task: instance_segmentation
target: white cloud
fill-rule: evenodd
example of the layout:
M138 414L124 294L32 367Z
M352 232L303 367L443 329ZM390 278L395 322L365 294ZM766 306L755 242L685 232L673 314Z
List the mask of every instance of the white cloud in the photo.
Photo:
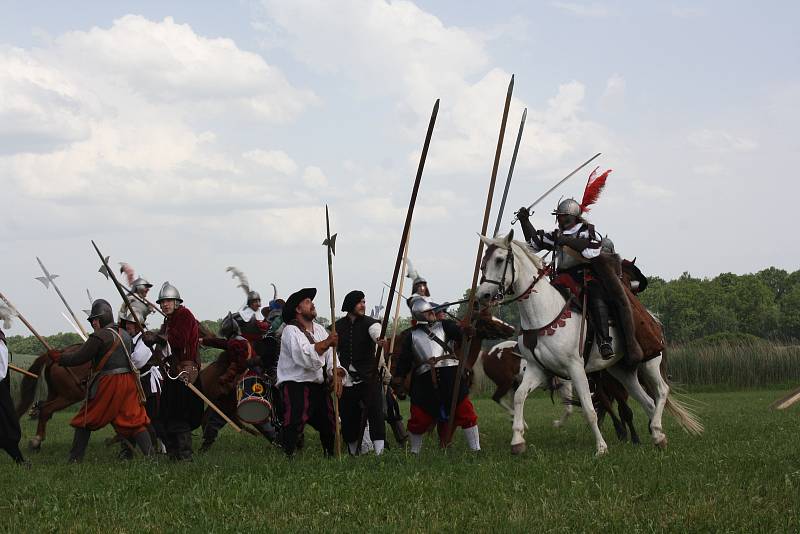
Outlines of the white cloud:
M704 16L707 12L706 8L699 6L672 6L670 10L671 15L677 18L682 18L686 19L691 18L696 18Z
M635 192L638 196L653 199L664 199L674 196L674 192L660 186L653 184L644 182L640 180L633 180L631 183Z
M257 149L243 153L242 157L268 169L273 170L285 175L291 175L297 172L298 166L294 160L285 152L280 150L267 150Z
M704 151L721 152L750 152L758 148L758 142L752 139L722 130L702 129L690 133L687 138L689 144L696 148Z
M587 4L583 3L556 1L551 4L557 8L571 13L579 17L594 18L603 18L609 16L609 10L607 6L596 3Z
M614 74L607 80L605 89L601 97L601 106L607 110L617 109L622 105L626 95L627 86L625 78L618 74Z
M721 174L723 171L723 166L718 163L707 163L705 164L699 164L692 167L692 172L699 175L704 176L715 176Z
M319 189L327 187L328 183L328 179L321 169L316 166L309 166L304 169L302 179L306 186L312 189Z
M0 152L0 174L7 176L20 193L36 198L75 202L107 202L122 197L128 202L143 205L189 206L194 202L218 206L247 203L264 203L308 198L307 191L292 187L282 178L297 171L298 165L284 151L252 150L242 154L201 123L223 128L226 120L238 125L252 116L263 122L280 123L290 119L318 100L310 91L293 88L278 69L267 64L261 56L239 49L231 39L207 38L168 18L158 23L131 14L114 21L111 27L69 32L50 41L47 46L33 49L0 48L0 140L8 141ZM263 167L272 173L264 177Z

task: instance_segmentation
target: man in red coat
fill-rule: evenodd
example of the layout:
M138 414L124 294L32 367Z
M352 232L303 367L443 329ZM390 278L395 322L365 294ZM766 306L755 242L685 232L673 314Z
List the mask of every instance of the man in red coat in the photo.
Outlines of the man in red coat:
M166 358L169 378L164 382L159 413L159 419L165 433L167 453L172 460L191 461L193 452L192 447L191 431L200 425L204 409L203 401L192 392L185 384L191 383L200 388L199 372L200 364L198 353L199 337L199 323L189 309L182 305L183 301L177 289L166 281L160 290L157 302L166 317L161 329L161 335L167 339Z

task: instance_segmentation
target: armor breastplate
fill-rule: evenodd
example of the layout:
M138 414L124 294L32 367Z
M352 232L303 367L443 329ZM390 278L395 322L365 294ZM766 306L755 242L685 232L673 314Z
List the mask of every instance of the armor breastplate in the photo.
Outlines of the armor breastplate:
M102 353L98 357L102 357L111 347L117 338L116 333L120 335L121 341L115 350L110 356L104 366L100 371L108 372L117 369L131 370L130 361L128 356L132 349L131 339L127 332L123 330L117 332L117 327L114 326L105 328L106 332L101 333L101 339L105 342Z
M434 358L441 358L445 353L443 347L433 340L420 328L415 328L412 332L412 347L416 368L416 374L422 374L431 370L431 367L428 361ZM446 341L444 330L441 322L437 322L433 326L429 326L431 333L443 341ZM452 358L439 361L435 363L435 367L442 367L459 364L456 359Z
M572 255L564 250L565 247L561 246L558 249L556 253L556 259L557 271L568 270L579 266L584 264L585 262L580 261Z

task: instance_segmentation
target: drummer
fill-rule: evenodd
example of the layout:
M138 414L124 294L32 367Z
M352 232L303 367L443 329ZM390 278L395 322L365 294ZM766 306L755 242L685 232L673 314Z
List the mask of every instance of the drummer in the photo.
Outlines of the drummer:
M225 411L233 411L236 404L235 389L238 381L248 368L248 360L253 356L253 350L249 342L241 335L241 331L235 318L231 313L222 321L219 334L224 337L200 338L201 345L224 350L215 363L219 370L217 374L218 378L210 384L203 384L206 389L205 394L211 399L230 409ZM206 452L213 444L220 430L225 426L226 422L215 412L208 409L208 417L203 432L203 442L199 452Z

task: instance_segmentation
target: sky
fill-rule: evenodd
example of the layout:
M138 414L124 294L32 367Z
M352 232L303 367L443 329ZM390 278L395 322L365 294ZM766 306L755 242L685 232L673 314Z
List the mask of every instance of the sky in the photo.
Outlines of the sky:
M225 268L236 265L267 300L274 282L282 298L302 287L317 287L319 315L329 316L324 207L330 206L332 231L339 234L334 265L337 302L352 288L365 291L370 309L390 280L425 131L435 99L442 100L411 229L410 258L429 282L435 300L456 300L470 284L506 90L513 73L515 82L490 225L492 231L523 108L529 111L501 230L507 232L514 209L527 204L596 152L601 169L613 169L605 191L587 217L646 273L671 279L686 271L696 276L753 272L771 266L797 271L800 260L794 214L800 187L794 173L800 166L800 36L794 27L800 13L797 2L464 1L460 2L359 0L240 1L236 2L0 2L0 289L43 334L70 331L56 293L37 282L39 255L74 309L88 308L87 292L119 304L112 285L97 272L100 263L89 242L93 239L114 265L126 261L158 288L167 280L179 288L187 306L200 318L218 318L242 305L245 297ZM541 229L555 226L550 212L562 195L580 197L590 166L542 202L531 221ZM26 333L19 322L8 333Z

